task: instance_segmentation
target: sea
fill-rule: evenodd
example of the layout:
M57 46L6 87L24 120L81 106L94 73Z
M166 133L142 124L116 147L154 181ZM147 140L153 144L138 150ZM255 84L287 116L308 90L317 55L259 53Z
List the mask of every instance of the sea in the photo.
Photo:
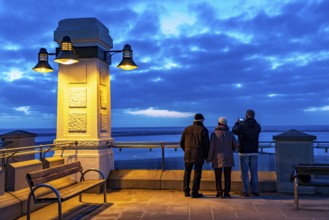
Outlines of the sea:
M179 148L175 149L171 148L165 149L163 158L162 150L160 149L139 148L135 149L127 148L117 149L119 148L113 148L116 169L184 169L183 156L183 151ZM184 127L112 127L112 137L115 143L139 142L166 143L170 142L179 143L182 131L184 130ZM260 134L259 140L266 145L273 141L273 136L275 136L290 130L295 129L310 135L316 136L316 142L323 148L314 148L314 162L324 163L328 163L329 159L329 153L323 147L329 147L329 125L301 125L289 126L262 126L262 131ZM36 145L53 143L53 141L56 137L56 128L41 128L36 129L32 128L30 129L0 129L0 135L17 130L24 130L36 134ZM274 163L275 150L274 143L271 148L265 148L259 155L260 170L268 171L269 170L275 170L275 161ZM234 169L239 170L238 154L234 153L235 165ZM203 169L211 169L211 164L205 164ZM207 127L210 132L214 130L214 127Z

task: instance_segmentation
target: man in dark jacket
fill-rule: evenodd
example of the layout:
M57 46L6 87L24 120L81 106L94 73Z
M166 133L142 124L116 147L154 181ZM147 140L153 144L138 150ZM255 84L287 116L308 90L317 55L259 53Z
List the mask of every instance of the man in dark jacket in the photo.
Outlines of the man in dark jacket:
M193 124L185 128L181 136L180 145L184 152L185 171L184 176L184 192L186 197L191 196L192 198L196 198L203 197L203 193L199 193L202 171L202 167L204 162L207 158L208 153L209 149L209 134L207 128L205 128L203 124L204 118L202 114L198 113L194 115L194 120ZM192 193L190 195L190 180L191 172L194 165L194 176L192 189Z
M261 131L261 127L255 119L255 112L252 110L247 110L245 118L243 121L238 120L235 124L232 130L234 134L238 135L239 145L238 150L239 154L241 174L241 178L243 183L244 191L241 195L244 196L249 196L249 177L248 170L250 170L250 174L251 176L250 180L251 186L251 194L255 196L259 196L258 181L258 167L257 163L258 157L259 135Z

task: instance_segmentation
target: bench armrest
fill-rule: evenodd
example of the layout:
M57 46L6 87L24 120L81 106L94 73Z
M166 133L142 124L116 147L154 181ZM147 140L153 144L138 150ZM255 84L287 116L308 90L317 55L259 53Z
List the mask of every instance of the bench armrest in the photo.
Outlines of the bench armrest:
M56 196L59 201L61 197L60 194L57 189L52 186L48 184L42 183L44 184L40 184L31 189L30 193L29 194L28 199L29 201L31 197L31 195L36 203L36 199L37 199L34 193L35 193L35 191L41 188L46 188L50 189L53 193L55 193Z
M296 169L294 169L291 174L290 177L290 182L294 182L295 178L297 178L298 177Z
M297 182L300 183L309 183L311 180L311 175L307 174L299 174L297 169L294 169L290 177L290 182L296 181L294 180L297 179Z
M103 178L101 179L105 179L105 177L103 173L99 170L94 168L89 168L91 169L88 169L82 173L80 180L80 182L86 179L84 178L85 174L89 172L94 171L98 173L99 173L99 175Z

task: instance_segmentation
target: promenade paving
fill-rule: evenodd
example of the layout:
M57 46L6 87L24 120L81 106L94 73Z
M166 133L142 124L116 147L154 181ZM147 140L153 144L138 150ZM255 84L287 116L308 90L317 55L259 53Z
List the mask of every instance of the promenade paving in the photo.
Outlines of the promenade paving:
M205 198L186 198L181 191L171 190L148 190L126 189L108 192L108 204L102 204L102 194L83 194L83 202L79 202L77 197L71 199L63 203L63 207L64 219L77 220L90 220L88 219L99 220L182 220L248 219L252 220L263 219L294 219L302 220L310 219L314 220L329 219L329 196L314 195L300 196L300 210L296 210L295 208L292 194L264 193L257 197L242 197L237 194L232 193L232 198L226 199L215 198L215 191L203 191ZM57 204L53 204L36 211L32 213L31 219L41 220L48 219L57 219ZM27 219L24 215L20 220Z

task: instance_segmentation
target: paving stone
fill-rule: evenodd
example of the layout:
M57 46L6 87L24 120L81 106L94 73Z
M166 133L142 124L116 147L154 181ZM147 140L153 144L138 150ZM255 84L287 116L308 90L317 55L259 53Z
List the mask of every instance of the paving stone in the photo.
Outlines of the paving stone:
M205 197L196 199L186 198L181 191L165 190L138 190L131 189L127 190L112 191L108 193L108 204L102 204L102 194L83 194L84 201L93 202L92 204L79 202L77 197L62 203L64 215L65 219L94 220L101 220L105 219L110 220L176 220L206 220L229 219L248 219L252 220L263 219L269 220L286 219L306 220L329 219L329 198L321 196L306 196L301 199L301 210L296 210L294 204L293 195L275 193L265 194L258 197L242 197L236 194L232 194L232 198L226 199L220 199L215 197L213 192L204 192ZM53 204L32 213L32 219L57 219L57 204ZM19 220L25 219L24 215Z

